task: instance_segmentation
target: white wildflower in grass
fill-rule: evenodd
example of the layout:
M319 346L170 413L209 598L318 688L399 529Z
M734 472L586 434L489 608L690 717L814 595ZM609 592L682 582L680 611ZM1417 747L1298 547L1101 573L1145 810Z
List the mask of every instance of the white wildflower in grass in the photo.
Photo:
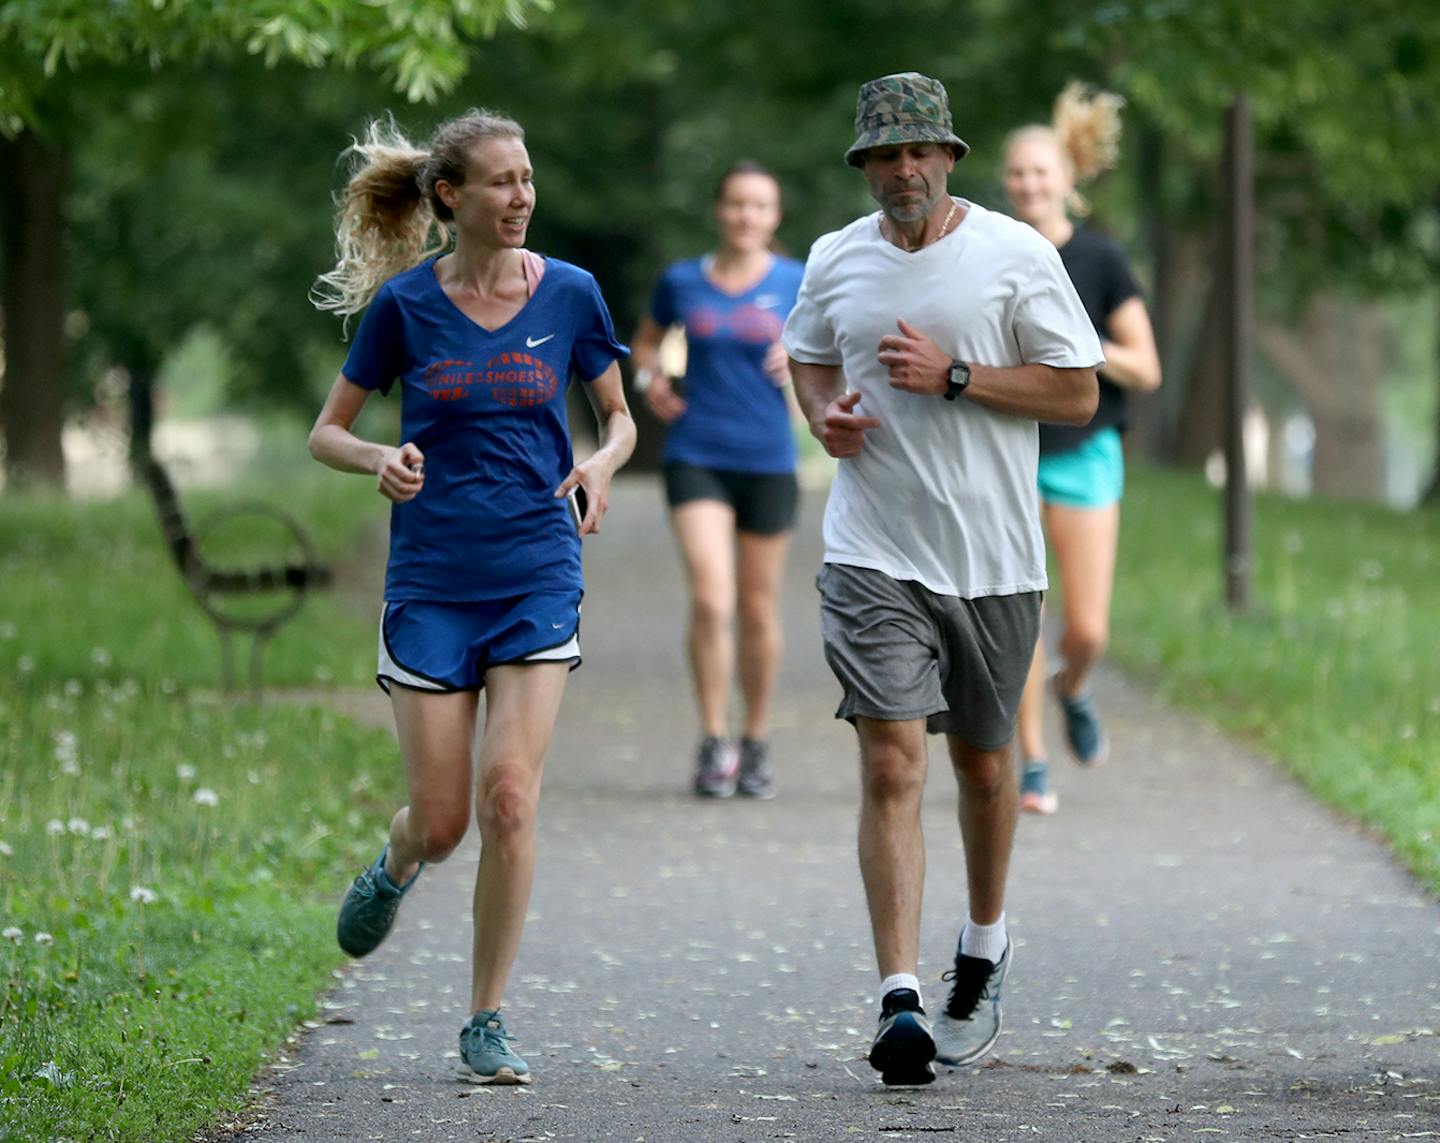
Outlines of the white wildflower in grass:
M48 946L54 944L54 939L53 935L47 932L37 932L34 937L35 943L44 946Z
M136 902L142 905L146 905L153 904L158 898L156 893L152 890L148 888L140 886L134 886L130 891L130 898L132 902Z
M112 830L107 826L101 825L93 828L91 835L92 840L101 841L108 840L112 835Z
M188 763L182 763L176 766L177 777L183 782L193 781L196 776L196 770L194 766Z
M0 856L7 857L13 856L13 849L9 844L3 841L0 841Z
M81 836L89 836L90 832L90 825L85 819L78 817L71 817L67 823L67 827L68 832Z
M219 799L217 794L214 790L202 787L196 790L194 794L193 799L198 805L210 807L217 806Z
M103 647L94 647L90 654L91 661L98 666L104 667L109 665L112 661L111 656L107 649Z
M260 785L262 781L260 774L254 770L248 770L246 776L247 782L254 786Z
M22 655L17 661L17 667L21 674L29 673L34 670L35 663L32 657L28 655Z
M7 621L0 624L0 639L7 640L14 639L17 633L16 625L13 622Z
M65 823L57 819L51 819L46 823L45 830L46 834L53 837L64 834L66 830Z
M64 685L64 692L67 697L79 697L83 692L83 685L78 679L68 679Z
M17 944L23 939L24 934L22 930L15 926L8 926L0 933L0 937Z

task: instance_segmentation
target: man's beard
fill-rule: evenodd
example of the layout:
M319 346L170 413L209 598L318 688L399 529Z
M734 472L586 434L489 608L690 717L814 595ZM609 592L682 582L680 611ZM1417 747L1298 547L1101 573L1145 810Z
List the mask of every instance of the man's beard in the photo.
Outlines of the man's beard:
M880 197L880 202L885 214L896 222L905 223L913 223L926 217L934 208L941 196L937 193L931 193L929 186L922 181L918 185L911 183L894 191L886 188ZM898 204L893 201L892 196L900 191L919 191L927 196L921 200Z

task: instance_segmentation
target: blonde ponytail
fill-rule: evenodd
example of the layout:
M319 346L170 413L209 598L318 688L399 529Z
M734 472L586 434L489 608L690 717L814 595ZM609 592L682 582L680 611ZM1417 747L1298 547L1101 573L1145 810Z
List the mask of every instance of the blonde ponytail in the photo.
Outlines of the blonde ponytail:
M370 123L363 140L357 140L348 151L357 161L341 197L336 222L336 267L319 277L309 296L317 308L349 317L363 310L386 280L446 248L449 238L423 193L418 179L430 154L413 146L389 119Z
M469 147L487 137L524 138L523 128L512 119L484 109L474 109L438 127L428 151L413 146L390 119L372 121L363 140L357 140L345 153L356 156L355 166L341 197L336 222L336 267L319 277L309 296L315 307L349 317L363 310L386 280L447 249L453 215L434 191L441 179L457 186L465 181Z
M1016 129L1006 138L1005 153L1022 140L1042 139L1054 146L1071 177L1074 187L1066 199L1066 207L1071 214L1082 218L1090 213L1090 204L1077 188L1117 165L1119 154L1119 143L1122 127L1119 113L1125 102L1122 96L1097 90L1078 81L1070 81L1055 100L1051 124L1026 126Z

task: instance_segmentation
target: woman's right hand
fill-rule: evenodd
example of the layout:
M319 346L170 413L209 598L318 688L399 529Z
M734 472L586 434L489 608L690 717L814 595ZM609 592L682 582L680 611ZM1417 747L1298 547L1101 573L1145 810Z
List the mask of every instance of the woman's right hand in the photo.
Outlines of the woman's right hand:
M377 482L378 491L393 503L405 503L415 498L423 488L424 478L423 467L424 457L419 448L410 441L397 448L387 449L383 454Z
M667 424L676 421L686 410L687 404L675 391L670 378L657 371L644 393L646 401L654 415Z

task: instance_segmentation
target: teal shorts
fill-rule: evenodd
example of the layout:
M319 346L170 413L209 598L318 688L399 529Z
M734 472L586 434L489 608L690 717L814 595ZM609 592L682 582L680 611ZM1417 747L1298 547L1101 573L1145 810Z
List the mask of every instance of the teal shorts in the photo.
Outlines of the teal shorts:
M1040 456L1037 477L1043 503L1065 507L1099 509L1118 503L1124 492L1124 465L1123 450L1119 432L1113 427L1100 430L1076 448L1065 452Z

